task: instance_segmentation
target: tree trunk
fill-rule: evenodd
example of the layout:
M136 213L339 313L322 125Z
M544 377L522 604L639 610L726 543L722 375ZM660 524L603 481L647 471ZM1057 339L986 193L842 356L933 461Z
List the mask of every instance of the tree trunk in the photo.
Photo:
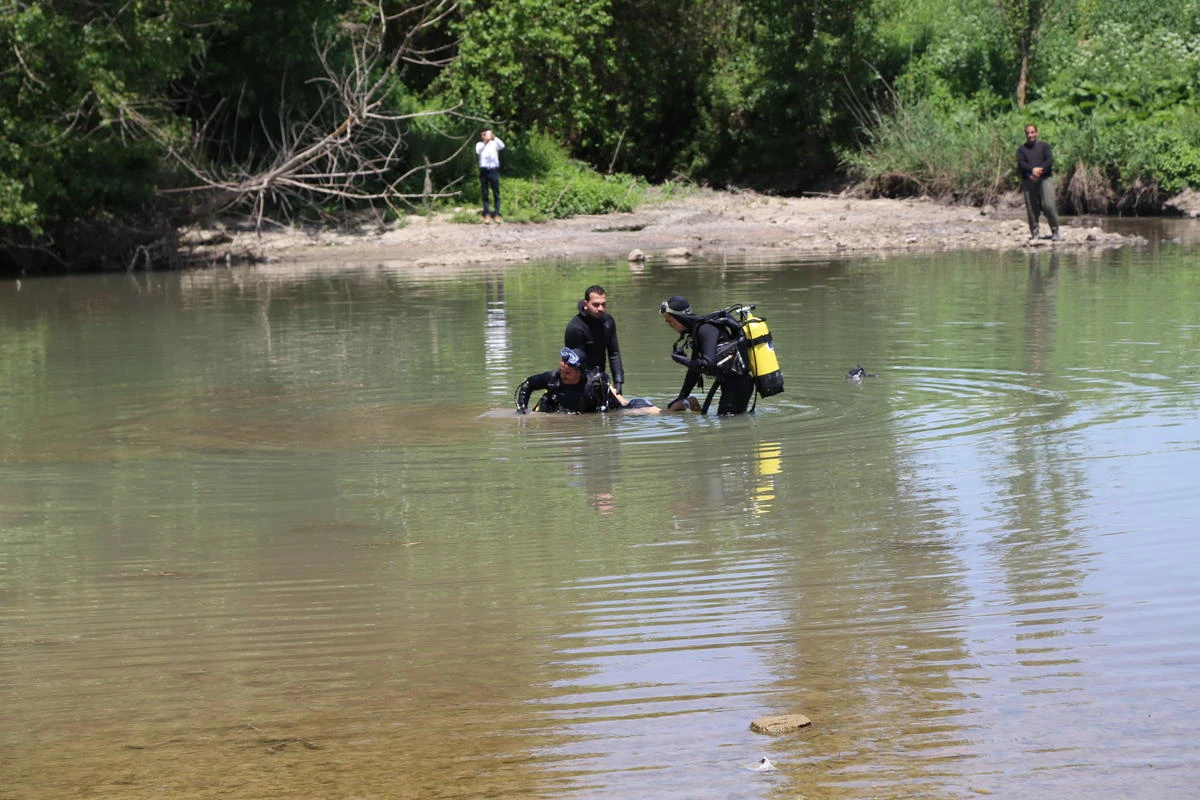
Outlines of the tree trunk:
M1029 37L1021 37L1018 44L1020 55L1020 64L1019 75L1016 90L1016 95L1019 109L1024 109L1026 104L1026 100L1029 72L1030 52L1029 41Z

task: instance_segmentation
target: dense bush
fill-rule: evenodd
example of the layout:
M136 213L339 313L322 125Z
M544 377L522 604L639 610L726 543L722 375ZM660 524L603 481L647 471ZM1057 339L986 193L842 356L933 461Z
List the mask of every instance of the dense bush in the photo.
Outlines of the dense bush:
M980 204L992 201L1011 185L1014 172L1014 153L1022 123L1013 116L983 118L969 107L954 109L918 98L910 103L898 102L888 114L876 112L863 119L862 138L857 148L848 148L842 153L843 162L873 193L886 196L921 195L959 202Z

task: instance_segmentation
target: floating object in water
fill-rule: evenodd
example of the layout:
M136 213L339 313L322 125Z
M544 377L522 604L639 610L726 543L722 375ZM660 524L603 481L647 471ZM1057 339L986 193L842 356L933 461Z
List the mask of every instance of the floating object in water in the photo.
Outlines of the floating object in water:
M750 764L743 765L743 768L755 772L766 772L777 771L777 767L765 757L764 757L758 761Z
M857 365L846 373L845 378L849 380L860 381L869 377L877 377L877 374L869 374L861 365Z

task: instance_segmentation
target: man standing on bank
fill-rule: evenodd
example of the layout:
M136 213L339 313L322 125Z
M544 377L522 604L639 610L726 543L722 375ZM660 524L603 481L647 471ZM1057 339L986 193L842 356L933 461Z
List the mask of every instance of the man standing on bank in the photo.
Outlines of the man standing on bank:
M578 314L567 323L564 335L564 347L580 349L586 354L588 363L594 368L603 370L606 360L610 367L609 374L613 390L621 395L624 381L624 372L620 353L615 319L607 313L607 299L605 290L599 284L587 287L583 300L578 302Z
M1061 241L1052 179L1053 167L1053 155L1049 145L1039 140L1037 126L1030 124L1025 127L1026 142L1017 148L1017 163L1027 215L1031 241L1039 239L1039 216L1044 213L1051 228L1051 240Z
M483 221L487 223L496 222L502 224L500 190L500 168L499 151L505 148L505 144L488 129L481 131L481 140L476 145L476 152L478 157L483 210ZM494 203L489 212L489 189Z

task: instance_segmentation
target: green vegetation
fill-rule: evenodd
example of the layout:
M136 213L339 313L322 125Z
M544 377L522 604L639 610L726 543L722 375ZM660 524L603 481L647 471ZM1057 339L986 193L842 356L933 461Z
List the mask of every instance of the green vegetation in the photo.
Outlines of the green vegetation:
M1200 184L1200 0L1118 2L1114 0L956 0L952 14L941 1L896 2L879 32L891 73L883 76L896 88L864 112L861 145L844 148L843 158L851 173L883 193L907 189L980 202L1012 187L1015 179L1010 163L1024 123L1037 123L1043 139L1054 145L1058 186L1068 211L1154 211L1167 196ZM988 146L1008 142L996 158L989 158Z
M1025 121L1035 121L1054 150L1066 210L1155 210L1170 194L1200 186L1200 0L852 0L799 4L786 0L273 0L13 2L0 7L0 47L11 56L0 70L0 271L150 267L174 263L176 229L223 214L256 221L333 222L370 213L384 220L477 200L472 148L482 125L492 125L505 141L505 216L529 221L625 208L638 201L647 182L678 181L788 193L851 179L882 195L921 193L959 202L986 202L1015 187L1013 157Z

